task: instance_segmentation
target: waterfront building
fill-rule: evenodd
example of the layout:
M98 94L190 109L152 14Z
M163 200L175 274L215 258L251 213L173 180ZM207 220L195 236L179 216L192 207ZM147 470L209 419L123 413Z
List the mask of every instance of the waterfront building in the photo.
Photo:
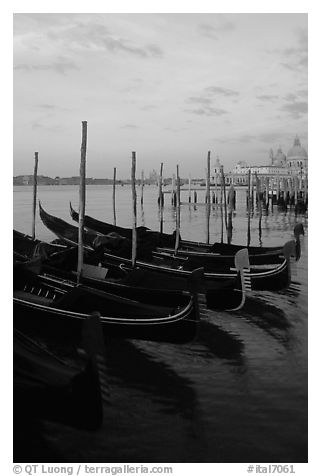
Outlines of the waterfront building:
M250 170L252 175L259 175L273 178L297 176L301 178L308 176L308 154L302 145L298 136L296 136L293 145L285 155L280 145L275 154L271 148L269 155L269 164L265 165L249 165L243 161L239 161L234 168L231 173L227 175L227 183L246 184L249 170Z

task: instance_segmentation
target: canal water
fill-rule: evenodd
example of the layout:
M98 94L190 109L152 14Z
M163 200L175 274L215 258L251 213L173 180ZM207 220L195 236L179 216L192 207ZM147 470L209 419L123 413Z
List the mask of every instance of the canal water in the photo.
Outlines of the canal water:
M22 454L15 454L16 460L28 461L107 462L208 462L216 463L251 462L267 462L292 463L307 462L308 452L308 215L295 216L293 212L281 212L270 207L269 214L263 216L261 238L258 231L258 216L255 210L251 222L251 245L275 246L284 243L293 237L293 227L298 222L303 222L305 233L302 242L302 255L293 272L293 282L288 290L277 292L254 292L242 312L234 313L208 311L207 317L202 320L198 337L194 342L182 345L135 341L107 341L110 399L105 404L105 417L103 427L94 433L74 429L44 420L33 435L26 431L26 439L29 443ZM201 241L205 241L205 221L204 190L199 190L198 195L199 205L188 204L188 191L181 191L181 234L183 238ZM70 222L69 201L78 208L78 188L73 186L39 186L38 196L45 210ZM87 191L86 213L101 220L112 222L112 186L88 186ZM14 187L13 223L15 229L30 234L31 230L32 187ZM146 186L144 190L144 204L141 208L139 189L137 203L138 225L144 225L152 229L160 229L156 186ZM247 219L245 203L245 189L236 191L236 210L233 217L233 243L247 244ZM131 227L131 188L118 186L116 196L117 225ZM220 208L211 209L210 232L211 241L221 241L221 223ZM175 227L175 215L168 192L165 196L164 219L164 232L172 232ZM36 234L39 239L50 240L55 238L36 217ZM62 343L55 342L57 349L62 349Z

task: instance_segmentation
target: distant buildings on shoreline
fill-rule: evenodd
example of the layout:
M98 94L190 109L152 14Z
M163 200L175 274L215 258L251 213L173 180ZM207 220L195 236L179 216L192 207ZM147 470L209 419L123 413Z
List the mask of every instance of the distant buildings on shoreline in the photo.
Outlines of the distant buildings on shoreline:
M47 176L37 175L37 181L38 185L79 185L80 180L79 176L67 177L62 178L58 177L52 178ZM33 175L21 175L13 177L13 185L33 185ZM113 179L105 178L100 179L90 178L86 178L86 185L113 185ZM130 179L125 180L116 180L116 185L125 185L131 183ZM155 183L149 179L145 179L143 184L149 185ZM140 181L138 178L137 182L139 185Z
M249 165L244 161L239 161L231 172L225 172L226 183L232 183L241 185L246 184L249 171L254 175L263 175L271 177L284 176L308 176L308 154L302 145L298 136L296 136L293 145L286 155L279 146L275 154L271 148L269 158L270 163L266 165ZM79 176L67 177L57 177L53 178L41 175L37 177L38 185L79 185ZM218 157L211 168L211 183L220 183L221 172L223 167ZM33 185L33 175L20 175L13 177L13 185ZM92 178L86 178L86 185L113 185L113 179L105 178L100 179ZM159 179L159 174L154 170L149 174L149 178L144 178L144 184L148 185L157 184ZM193 184L205 185L205 178L192 178ZM130 179L116 181L116 185L126 185L131 183ZM163 185L168 185L172 182L173 178L163 178ZM188 183L188 179L181 178L181 184ZM136 181L138 185L142 182L139 178Z
M289 177L298 176L308 176L308 155L306 151L302 146L299 137L296 135L293 145L285 155L280 146L277 150L275 154L271 148L269 156L270 163L266 165L254 166L256 165L248 165L243 161L239 161L231 173L235 178L234 183L238 184L246 183L249 170L251 174L264 175L272 177L282 176L288 175Z

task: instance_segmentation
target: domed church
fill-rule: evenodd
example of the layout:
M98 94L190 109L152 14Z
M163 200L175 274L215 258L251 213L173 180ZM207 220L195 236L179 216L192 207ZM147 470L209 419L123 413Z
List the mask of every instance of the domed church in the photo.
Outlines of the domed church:
M271 166L277 167L281 169L286 169L289 174L298 174L301 170L307 171L308 167L308 155L305 149L301 145L298 135L296 135L293 145L285 156L280 146L274 156L272 148L270 154ZM278 171L282 174L282 170Z
M258 174L272 177L275 176L289 176L294 175L307 177L308 171L308 155L306 151L302 146L298 135L296 135L293 145L288 151L287 155L283 152L280 146L275 154L271 148L269 155L270 163L266 165L248 165L243 161L239 161L231 172L231 174L235 176L235 183L246 183L248 171L250 170L252 174Z
M301 145L300 140L298 136L296 136L294 140L294 143L292 148L290 148L289 152L288 150L286 163L288 168L300 170L301 169L307 169L308 167L308 155L306 151Z

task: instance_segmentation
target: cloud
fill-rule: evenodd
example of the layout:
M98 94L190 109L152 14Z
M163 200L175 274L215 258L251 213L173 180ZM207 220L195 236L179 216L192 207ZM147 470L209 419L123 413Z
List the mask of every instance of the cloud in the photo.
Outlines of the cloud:
M283 98L287 101L290 102L295 102L297 98L298 97L294 94L292 93L290 93L288 94Z
M260 99L259 100L268 102L278 100L279 98L279 96L275 95L261 95L256 97L258 98L256 99Z
M123 129L138 129L139 127L137 125L131 124L126 124L120 127Z
M307 29L302 28L298 28L294 30L294 39L291 46L287 47L274 49L270 49L266 50L268 54L279 57L279 65L283 68L293 72L300 73L306 73L308 65L308 33Z
M280 65L284 68L291 71L296 72L302 71L307 65L308 59L306 58L307 59L298 60L291 62L281 62Z
M297 44L296 46L280 50L280 52L283 57L283 61L280 62L281 66L291 71L306 71L308 64L308 35L307 30L303 29L297 29L295 32Z
M212 116L220 116L228 113L229 112L223 109L217 108L216 108L209 106L205 106L202 108L192 110L188 110L186 111L197 115Z
M187 102L194 104L196 103L197 104L209 105L212 101L212 99L204 97L191 97L187 99Z
M73 70L77 70L79 69L75 63L71 61L60 58L58 58L57 61L53 61L52 63L42 64L28 64L24 63L14 66L14 70L19 71L33 72L34 71L53 71L59 74L66 74L67 71Z
M292 94L294 93L290 93L285 96L284 95L284 100L287 102L278 109L282 112L287 112L292 118L296 119L300 118L306 114L307 114L308 110L308 105L307 101L303 101L299 99L298 95Z
M39 104L35 107L42 109L48 110L52 110L56 108L56 106L49 104Z
M31 124L31 128L34 130L38 129L43 128L43 125L38 122L34 122Z
M203 23L199 25L198 29L202 36L205 36L215 40L219 40L219 34L232 31L235 29L235 24L227 19L222 15L217 15L212 17L214 22L210 23Z
M270 132L266 132L254 134L248 133L243 134L236 136L222 136L219 138L215 138L216 142L231 144L251 144L251 147L258 144L262 143L265 145L260 149L265 151L272 146L278 145L285 142L285 141L291 143L293 139L292 135L285 133L281 131L272 131Z
M31 123L31 126L32 130L42 129L52 133L52 132L57 133L55 132L60 132L64 131L64 127L62 125L58 124L50 124L46 123L46 119L48 118L44 118L45 123L40 122L36 120Z
M239 94L238 92L227 88L216 86L212 86L205 88L205 90L204 90L206 94L218 96L217 95L227 96L225 97L239 96Z
M280 109L282 111L289 113L290 116L295 119L298 119L302 117L307 114L308 110L308 103L306 102L299 102L293 101L295 102L289 102L288 104L284 104Z
M111 37L105 37L102 42L107 50L111 52L123 52L143 58L160 58L164 55L162 51L157 45L148 45L144 47L138 47L131 44L126 40L122 39L115 39Z
M146 111L154 110L158 107L154 105L145 105L141 107L141 110Z
M60 43L73 50L86 50L99 51L104 50L113 53L124 53L143 58L160 58L164 55L160 47L152 43L141 46L126 38L121 37L112 34L106 26L100 23L84 23L78 21L70 25L70 24L57 29L52 28L47 33L47 37L51 40Z
M297 91L297 95L300 97L308 97L308 90L304 89L305 90L299 90Z
M234 90L218 86L211 86L204 88L199 96L192 96L186 99L186 103L192 104L199 105L199 108L186 111L197 115L214 116L220 116L229 112L225 109L217 106L218 98L220 97L224 99L229 98L240 96L238 92ZM215 108L213 104L215 100Z

